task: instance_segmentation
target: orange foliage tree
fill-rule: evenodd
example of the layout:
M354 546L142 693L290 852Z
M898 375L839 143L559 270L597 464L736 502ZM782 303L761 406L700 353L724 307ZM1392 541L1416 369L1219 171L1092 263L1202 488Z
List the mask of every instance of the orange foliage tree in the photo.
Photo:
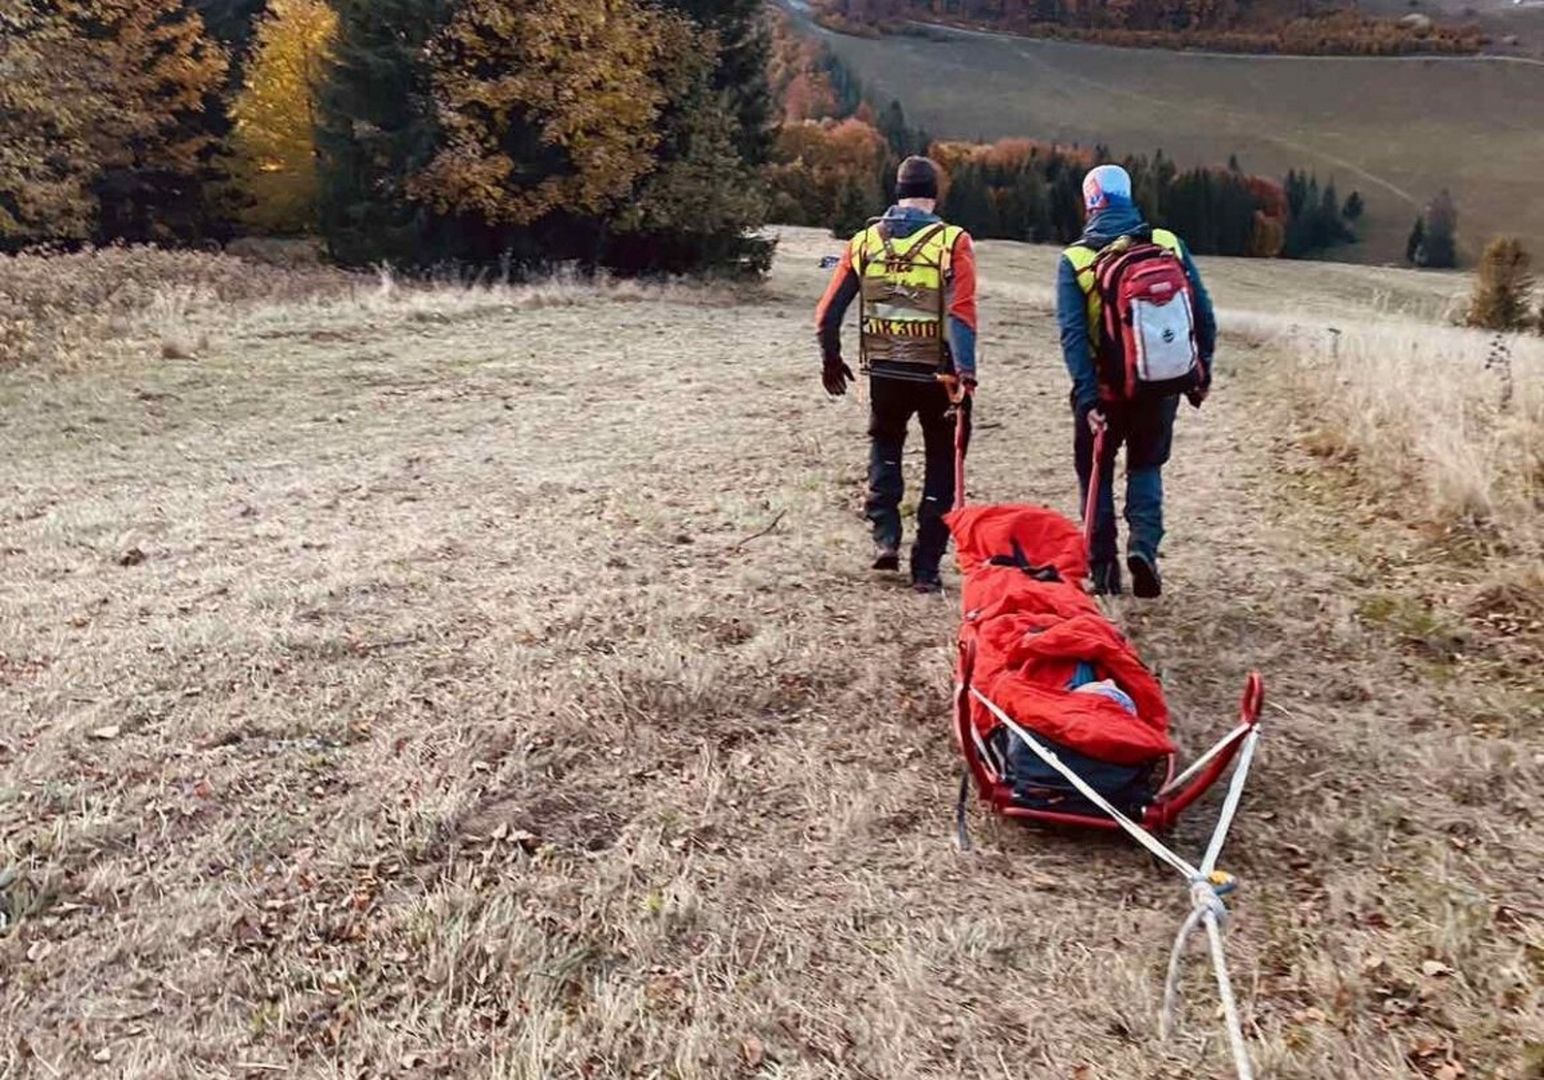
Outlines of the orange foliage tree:
M29 4L0 16L0 167L0 235L14 240L101 237L166 238L173 220L188 218L215 146L204 116L205 102L220 89L226 70L225 54L207 35L200 17L178 0L59 0L51 5Z
M95 200L89 185L101 169L100 150L91 135L107 109L107 98L91 76L95 65L83 61L75 28L65 13L25 4L20 9L0 14L0 153L0 242L16 244L49 237L76 239L89 235L95 219Z
M776 164L770 168L774 218L785 223L827 226L840 235L857 230L868 218L883 211L887 193L885 173L891 155L889 145L875 127L855 118L840 120L811 121L785 125L780 133Z

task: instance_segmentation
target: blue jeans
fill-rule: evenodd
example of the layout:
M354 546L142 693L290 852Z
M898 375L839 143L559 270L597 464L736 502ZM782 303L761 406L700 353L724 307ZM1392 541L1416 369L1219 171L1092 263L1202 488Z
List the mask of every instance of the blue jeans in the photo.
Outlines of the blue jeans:
M954 421L950 416L948 396L941 384L875 377L871 379L870 456L869 485L866 507L876 545L899 549L902 537L900 506L904 492L902 457L910 418L916 414L922 429L925 454L924 486L917 512L917 538L911 553L912 575L936 576L949 541L948 527L942 518L954 507Z
M1156 562L1164 533L1162 468L1169 460L1179 399L1177 395L1143 401L1104 404L1108 425L1100 468L1100 489L1091 554L1094 563L1114 563L1117 559L1117 531L1114 506L1115 455L1123 444L1127 449L1127 471L1125 517L1128 527L1128 553L1142 555ZM1075 409L1075 464L1079 482L1081 505L1085 506L1092 467L1094 437L1088 426L1086 409Z

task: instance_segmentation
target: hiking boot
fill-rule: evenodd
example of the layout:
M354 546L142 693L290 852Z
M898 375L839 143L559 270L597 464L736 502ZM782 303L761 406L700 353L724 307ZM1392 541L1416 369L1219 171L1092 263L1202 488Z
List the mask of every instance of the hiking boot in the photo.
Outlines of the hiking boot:
M914 592L925 595L943 592L943 583L938 571L915 573L912 580L912 587Z
M873 571L887 571L891 572L898 571L900 565L899 552L897 547L877 546L872 566Z
M1113 561L1091 563L1090 574L1093 595L1100 596L1104 595L1119 596L1122 592L1121 574L1118 564Z
M1158 598L1162 592L1161 576L1154 558L1141 553L1134 552L1128 555L1127 564L1132 576L1133 592L1136 597L1146 599Z

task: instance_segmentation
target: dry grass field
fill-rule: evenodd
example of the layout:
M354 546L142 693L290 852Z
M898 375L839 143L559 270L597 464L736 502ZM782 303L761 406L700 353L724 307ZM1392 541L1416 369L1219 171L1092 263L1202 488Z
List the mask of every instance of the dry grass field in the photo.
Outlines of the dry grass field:
M1398 262L1418 210L1442 188L1451 188L1459 207L1460 247L1470 259L1496 234L1521 235L1536 250L1544 249L1544 200L1537 197L1538 177L1544 173L1544 127L1537 112L1544 99L1544 61L1255 57L1123 49L959 31L870 39L837 35L811 27L850 65L877 101L902 100L909 118L938 137L995 139L1011 135L1112 148L1117 154L1162 151L1185 165L1222 165L1235 153L1248 171L1279 177L1296 167L1336 181L1342 196L1358 188L1369 203L1361 244L1335 256L1373 262Z
M771 280L759 288L605 285L417 288L224 263L181 268L147 299L86 292L73 330L69 290L12 318L12 343L45 341L0 372L0 865L16 875L0 892L0 1077L767 1077L1209 1078L1231 1076L1204 964L1190 964L1180 1032L1161 1045L1155 1023L1166 950L1188 899L1171 874L1123 842L1018 829L972 815L973 853L952 846L957 760L947 723L956 594L925 599L863 569L863 409L820 395L809 320L830 240L790 229ZM1418 356L1421 386L1356 361L1423 338L1462 280L1336 268L1207 263L1226 316L1218 392L1202 414L1185 409L1169 483L1172 525L1164 601L1118 603L1113 613L1166 678L1182 743L1193 752L1226 725L1248 668L1270 680L1269 729L1224 864L1241 878L1228 944L1257 1067L1266 1078L1538 1077L1544 1067L1544 849L1538 830L1544 757L1539 550L1525 498L1538 496L1542 357L1536 341L1516 343L1513 404L1502 412L1481 341L1461 334ZM1064 382L1047 302L1053 251L982 244L984 369L971 497L1074 506ZM1487 452L1534 464L1480 474L1480 498L1447 498L1441 448L1425 456L1436 379L1460 385ZM1210 831L1213 799L1173 839L1191 854ZM67 267L71 281L117 279L112 263ZM1387 407L1376 427L1351 423L1372 402ZM42 282L46 265L0 270Z

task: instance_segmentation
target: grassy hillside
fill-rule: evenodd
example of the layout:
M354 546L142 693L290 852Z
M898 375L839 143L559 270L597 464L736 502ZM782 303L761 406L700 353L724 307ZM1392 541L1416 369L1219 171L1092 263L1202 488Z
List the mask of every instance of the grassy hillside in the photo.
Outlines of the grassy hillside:
M1445 186L1453 191L1460 210L1461 248L1472 258L1490 237L1505 230L1523 236L1535 250L1544 250L1544 200L1537 196L1538 177L1544 176L1544 128L1538 113L1544 98L1544 64L1483 60L1389 60L1224 56L1119 49L951 31L920 37L856 38L816 30L856 72L876 100L901 99L910 118L937 136L992 139L1016 134L1070 143L1109 145L1119 153L1163 150L1185 164L1222 164L1235 152L1250 172L1281 176L1291 167L1312 169L1338 183L1342 195L1360 188L1371 207L1363 226L1366 241L1350 257L1379 262L1399 260L1418 208Z
M0 1047L0 1076L31 1077L886 1078L1015 1075L1093 1080L1209 1080L1230 1075L1201 961L1189 965L1178 1036L1155 1039L1165 952L1189 899L1172 875L1123 842L1018 829L972 816L973 855L952 848L958 762L947 723L958 593L925 599L865 569L863 407L820 394L810 321L829 238L787 229L771 281L748 291L641 286L415 287L196 256L110 255L0 263L0 295L34 295L35 317L8 330L42 343L0 380L0 873ZM1225 315L1217 393L1201 415L1185 409L1170 475L1169 596L1110 609L1166 680L1180 741L1192 753L1229 722L1243 672L1261 667L1272 692L1266 738L1224 864L1240 877L1228 950L1262 1077L1518 1076L1538 1037L1541 734L1538 538L1514 501L1528 477L1475 472L1489 514L1455 518L1421 432L1447 431L1445 446L1517 463L1544 421L1539 343L1517 343L1517 399L1500 423L1484 337L1441 331L1426 319L1462 280L1356 269L1207 261ZM1038 500L1073 512L1066 388L1048 302L1053 251L989 243L982 246L984 382L969 485L973 500ZM1193 854L1208 832L1215 799L1182 824L1173 842ZM1367 364L1411 356L1415 380Z

